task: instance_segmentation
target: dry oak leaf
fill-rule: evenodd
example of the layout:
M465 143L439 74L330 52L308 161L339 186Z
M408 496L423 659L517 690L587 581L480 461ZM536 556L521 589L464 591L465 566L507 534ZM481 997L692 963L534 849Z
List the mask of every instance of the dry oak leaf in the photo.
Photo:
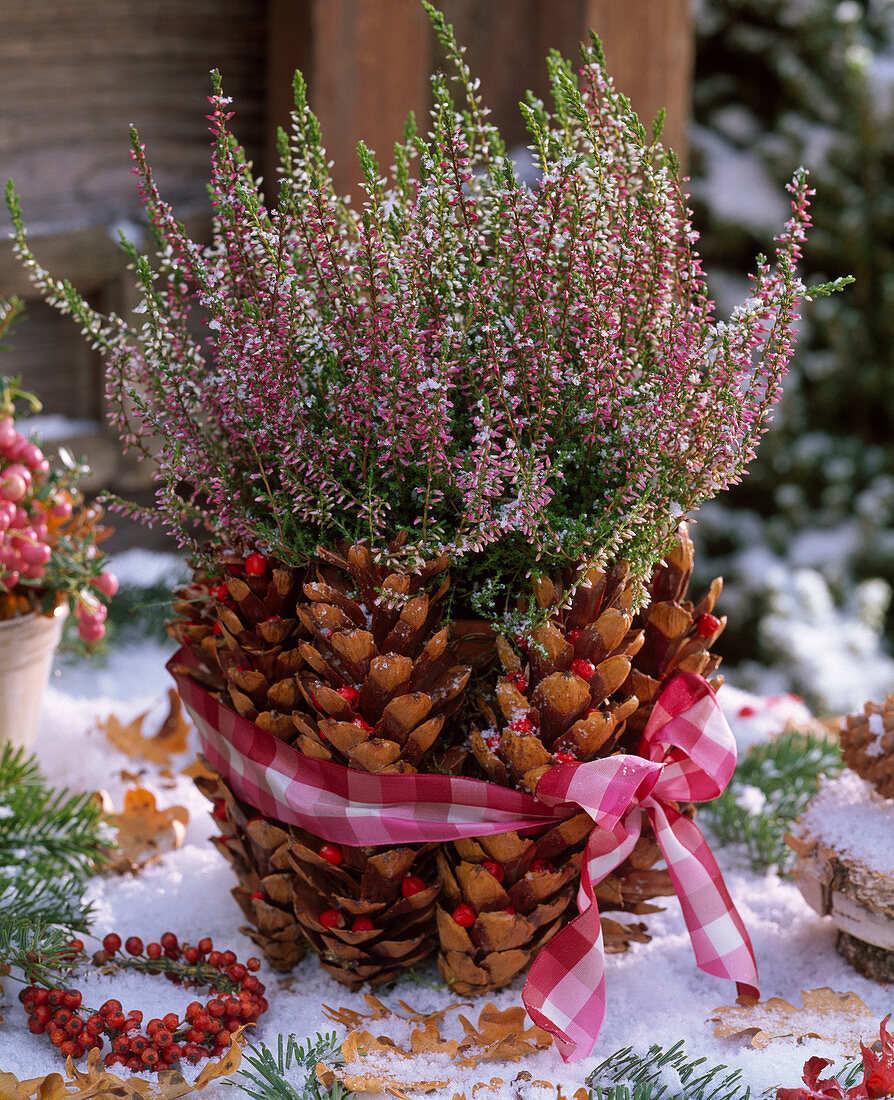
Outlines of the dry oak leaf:
M0 1100L133 1100L175 1100L195 1091L201 1091L210 1083L218 1078L232 1076L239 1067L241 1059L242 1035L246 1025L233 1032L229 1047L218 1062L208 1062L192 1085L175 1070L161 1071L153 1082L137 1077L122 1078L108 1071L102 1062L99 1049L90 1050L86 1071L78 1069L70 1057L66 1064L67 1083L56 1071L43 1078L18 1081L13 1074L0 1072Z
M547 1032L533 1024L526 1029L527 1016L524 1008L516 1005L500 1012L493 1003L488 1003L481 1011L477 1026L460 1014L459 1019L466 1034L462 1047L465 1056L458 1062L463 1067L474 1066L480 1061L516 1061L549 1047L553 1041Z
M315 1068L317 1077L321 1084L329 1088L337 1081L341 1082L348 1091L378 1095L387 1094L399 1100L412 1100L406 1090L428 1092L449 1087L449 1082L443 1080L406 1082L372 1072L360 1074L353 1073L346 1067L330 1067L318 1062Z
M114 746L130 757L138 757L157 764L168 764L171 756L187 750L190 725L183 717L181 701L175 689L168 689L169 711L157 732L151 736L144 736L142 730L149 711L144 712L125 725L112 713L106 720L97 720L97 726Z
M155 796L150 790L138 787L125 791L123 810L119 813L110 813L108 817L109 824L116 829L115 850L112 856L110 868L120 872L138 869L163 851L179 848L182 844L190 814L185 807L177 805L162 809L158 808ZM108 800L108 796L104 794L104 805Z
M873 1030L878 1030L878 1021L867 1005L853 992L839 993L826 986L813 990L802 991L803 1008L799 1008L778 997L755 1003L742 998L737 1006L721 1006L709 1020L715 1024L714 1036L750 1037L752 1047L763 1049L775 1040L792 1040L799 1043L809 1038L816 1038L836 1044L850 1054L859 1054L861 1037Z
M221 778L217 772L209 768L206 761L201 755L197 755L193 761L188 765L181 769L179 774L193 779L200 778L214 780Z

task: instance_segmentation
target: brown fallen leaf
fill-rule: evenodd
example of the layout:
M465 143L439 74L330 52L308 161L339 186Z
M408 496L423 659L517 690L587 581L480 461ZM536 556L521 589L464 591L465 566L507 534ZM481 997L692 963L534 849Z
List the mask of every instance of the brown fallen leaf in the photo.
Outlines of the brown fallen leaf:
M66 1064L67 1082L58 1071L44 1077L20 1081L12 1074L0 1072L0 1100L123 1100L176 1100L190 1093L203 1090L207 1085L220 1078L232 1076L239 1067L244 1040L241 1034L249 1024L239 1028L231 1037L229 1047L219 1061L207 1063L194 1083L190 1084L175 1070L161 1071L153 1081L138 1077L122 1078L108 1071L102 1062L99 1050L90 1050L85 1071L76 1067L70 1057Z
M97 726L114 746L130 757L138 757L157 764L168 764L171 756L187 751L190 724L183 718L181 700L174 688L168 690L169 710L159 729L151 736L143 735L143 726L149 712L144 712L125 725L113 713L106 719L97 720Z
M878 1023L873 1013L854 992L841 993L824 986L814 990L802 991L803 1008L799 1008L778 997L755 1003L745 1002L716 1009L709 1022L715 1022L714 1036L748 1037L753 1047L763 1049L778 1039L798 1043L810 1038L815 1038L836 1044L849 1054L859 1054L861 1039L878 1029Z
M412 1054L427 1053L445 1053L449 1058L454 1059L461 1043L457 1040L444 1040L441 1035L435 1022L428 1022L424 1029L414 1029L411 1034L411 1050Z
M409 1014L405 1018L414 1023L420 1023L424 1026L430 1023L439 1023L443 1021L447 1014L460 1008L466 1007L470 1007L470 1002L459 1002L448 1005L442 1009L427 1013L421 1012L412 1008L408 1003L402 1000L398 1000L398 1003L404 1011Z
M407 1090L428 1092L449 1087L449 1082L444 1080L426 1080L406 1082L373 1072L358 1074L353 1073L346 1067L330 1067L318 1062L315 1068L318 1080L328 1089L338 1080L348 1091L378 1095L387 1094L399 1100L411 1100Z
M219 778L218 773L209 768L206 762L202 756L197 755L195 759L188 765L181 769L180 774L193 779L201 778L215 780Z
M123 810L119 813L109 812L108 821L116 830L115 848L109 867L121 873L137 870L166 850L176 849L181 846L189 818L188 810L180 804L159 810L154 793L144 788L138 787L125 791ZM104 794L104 805L108 809L110 800Z

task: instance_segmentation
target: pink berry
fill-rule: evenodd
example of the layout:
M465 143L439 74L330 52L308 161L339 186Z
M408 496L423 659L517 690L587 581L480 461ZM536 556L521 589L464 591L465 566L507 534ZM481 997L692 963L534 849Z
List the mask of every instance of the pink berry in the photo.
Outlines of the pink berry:
M53 501L50 507L50 514L55 518L59 520L66 520L71 516L73 508L71 500L63 496L53 497Z
M33 542L26 542L23 546L20 551L23 561L29 565L42 567L46 565L50 558L52 552L50 547L44 542L39 541L35 538Z
M16 587L20 579L19 573L15 571L12 571L0 576L0 584L8 591L10 591Z
M0 418L0 449L5 450L12 445L15 440L17 434L15 428L13 419L9 417Z
M10 501L16 502L23 499L27 493L31 483L31 474L26 468L20 465L15 464L9 466L0 476L0 496Z
M7 530L12 524L14 520L16 512L15 506L11 501L5 500L0 500L0 532Z
M86 642L95 642L100 640L105 634L105 624L91 619L83 619L79 622L78 629L78 633L82 640Z
M119 580L113 572L106 570L101 573L94 580L92 585L109 598L114 597L119 589Z
M32 442L28 442L22 449L21 458L24 463L34 471L45 461L45 457L42 451L37 445Z

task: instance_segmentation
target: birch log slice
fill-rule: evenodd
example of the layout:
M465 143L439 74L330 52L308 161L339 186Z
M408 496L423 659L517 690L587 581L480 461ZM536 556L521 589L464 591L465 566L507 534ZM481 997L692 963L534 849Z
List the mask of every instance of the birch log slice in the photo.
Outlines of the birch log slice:
M862 975L881 982L894 982L894 800L879 797L863 779L847 770L840 777L826 784L799 822L799 835L785 838L798 857L795 873L796 882L807 903L820 915L829 915L839 931L837 949Z

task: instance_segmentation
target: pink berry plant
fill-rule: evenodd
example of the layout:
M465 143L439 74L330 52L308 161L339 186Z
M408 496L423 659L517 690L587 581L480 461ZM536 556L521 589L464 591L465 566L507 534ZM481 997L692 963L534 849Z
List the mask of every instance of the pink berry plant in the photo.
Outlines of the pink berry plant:
M104 635L108 600L116 593L118 583L113 573L103 569L104 556L95 544L104 531L97 525L102 512L95 508L85 508L75 485L80 468L70 460L63 470L53 471L38 443L19 430L16 414L17 401L38 412L41 405L35 396L21 389L18 380L0 376L0 621L33 612L48 612L67 598L75 613L79 636L86 642L98 642ZM10 327L21 306L14 300L0 303L0 337Z
M395 553L406 563L447 550L459 602L500 615L537 573L590 560L628 559L641 578L662 555L677 524L703 501L741 478L768 423L791 352L798 307L806 292L795 270L810 219L805 172L797 171L790 186L792 214L776 242L773 260L758 256L748 298L727 321L717 320L709 298L675 158L659 145L660 121L648 134L609 77L596 39L583 52L579 71L556 55L549 59L553 109L531 96L522 107L540 172L534 187L521 182L444 17L425 3L455 69L460 105L455 105L447 76L434 76L431 134L424 138L410 119L387 175L361 141L358 150L364 200L357 210L335 191L302 76L296 73L291 131L280 133L281 175L264 196L231 129L231 104L214 73L211 104L213 240L207 248L191 241L158 191L143 143L133 131L131 156L158 254L151 260L125 241L141 294L136 323L94 312L70 286L50 277L30 250L18 199L8 191L18 254L49 302L73 315L106 358L111 415L125 443L156 462L157 514L183 543L209 535L217 545L261 551L296 566L307 561L317 545L365 538L379 554ZM814 295L837 290L843 281L812 289Z

